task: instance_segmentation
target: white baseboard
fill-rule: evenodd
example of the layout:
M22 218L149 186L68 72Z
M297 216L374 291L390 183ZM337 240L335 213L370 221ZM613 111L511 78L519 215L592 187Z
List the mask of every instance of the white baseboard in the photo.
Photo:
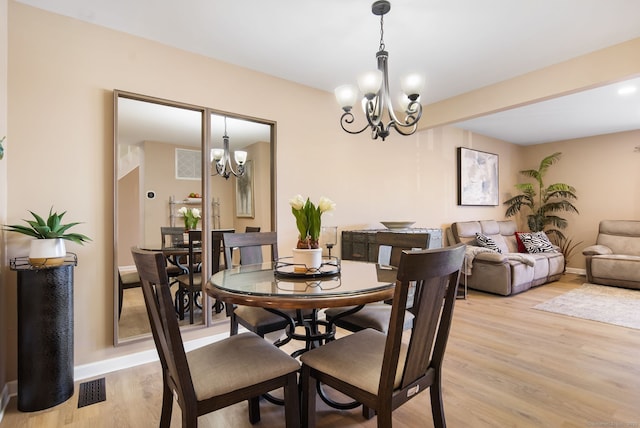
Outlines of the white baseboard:
M74 381L78 381L106 374L115 371L133 367L151 362L158 361L158 355L155 346L153 349L128 355L77 366L74 367ZM0 422L2 421L6 407L11 397L17 396L17 380L13 380L4 385L0 397ZM185 351L189 351L218 341L228 336L228 332L215 335L208 336L192 340L184 343Z
M10 397L10 395L9 390L11 381L3 386L2 390L0 394L0 423L3 419L4 413L9 401ZM13 383L17 383L14 380Z
M78 366L74 366L74 380L77 381L106 374L111 372L128 368L156 361L158 361L158 355L155 347L152 349L120 357L118 357ZM228 332L215 335L198 338L184 343L185 351L189 351L218 341L228 336Z
M586 269L572 268L566 268L565 271L566 273L575 274L579 275L586 276Z

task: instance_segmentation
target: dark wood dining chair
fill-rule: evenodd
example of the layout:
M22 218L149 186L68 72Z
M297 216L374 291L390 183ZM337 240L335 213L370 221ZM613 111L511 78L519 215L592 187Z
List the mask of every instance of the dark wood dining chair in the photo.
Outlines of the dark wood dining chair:
M125 289L140 287L141 285L140 279L137 271L121 272L118 267L118 274L119 296L119 301L118 318L120 319L123 304L124 292Z
M271 255L271 261L278 260L277 237L277 232L251 232L249 233L227 233L223 234L225 257L230 266L232 262L232 252L234 248L238 248L240 252L240 264L245 265L263 263L263 247L268 247ZM239 324L262 337L268 333L285 329L288 324L286 319L263 308L246 306L239 306L226 304L227 314L230 319L230 335L238 334Z
M184 246L184 235L185 231L184 227L177 227L161 226L161 249L164 250L167 248L175 248ZM167 272L170 279L170 285L177 283L177 277L184 274L188 273L187 267L183 265L184 260L182 260L178 257L168 257Z
M185 316L185 311L189 311L189 320L190 324L194 324L194 311L195 307L202 309L202 304L198 302L198 298L202 298L202 278L200 265L201 261L202 247L202 230L188 230L188 253L186 262L188 273L176 277L178 284L178 288L175 294L175 307L180 320L183 320Z
M317 383L328 385L354 399L363 405L363 414L367 419L377 413L377 427L382 428L392 428L392 411L423 391L430 388L431 405L434 427L446 427L441 388L442 363L451 325L457 290L458 280L465 253L465 244L441 249L402 251L398 269L389 328L387 334L371 329L366 329L343 337L301 355L302 427L315 428ZM403 327L410 285L414 282L419 289L414 298L415 319L413 329L404 332ZM409 335L408 340L402 341L405 333Z
M186 353L183 344L171 297L166 269L166 260L163 253L132 248L133 257L141 279L143 293L154 340L161 363L163 379L163 394L160 427L170 427L174 396L182 411L182 427L197 427L197 417L248 399L249 405L249 419L252 424L260 421L259 396L280 387L284 387L285 414L286 428L299 427L299 403L297 381L298 362L271 344L253 333L243 333L196 349Z
M202 248L202 232L198 230L190 230L188 233L188 257L186 263L188 269L188 273L176 277L179 287L176 293L175 304L180 320L184 320L185 311L189 311L190 323L193 324L194 320L194 305L202 310L202 304L198 302L198 298L202 296L202 280L201 269L197 267L202 260L200 255L201 251L196 251ZM218 229L211 232L211 247L212 275L221 269L221 254L223 257L225 267L227 262L224 255L223 238L223 233L233 233L235 229ZM220 313L224 307L223 303L216 300L214 303L213 309L216 313Z
M224 244L223 237L224 233L234 233L235 229L215 229L211 231L211 244L212 252L211 261L212 259L211 275L212 275L220 271L221 269L225 269L228 264L224 250ZM224 303L216 298L213 307L214 313L220 313L224 308ZM223 263L220 263L222 259Z
M363 306L359 310L355 307L330 308L325 311L325 315L328 322L344 329L354 332L369 328L387 333L391 312L390 302L378 302ZM430 237L429 233L403 233L391 232L378 232L375 239L380 246L378 264L398 267L403 250L420 249L428 249ZM415 287L411 287L407 307L409 313L406 314L404 328L409 330L413 324L412 304L414 296Z

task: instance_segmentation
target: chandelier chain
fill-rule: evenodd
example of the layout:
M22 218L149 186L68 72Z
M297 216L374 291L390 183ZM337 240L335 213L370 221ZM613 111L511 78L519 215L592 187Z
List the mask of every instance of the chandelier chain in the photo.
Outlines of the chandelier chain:
M379 51L383 51L385 50L384 35L384 30L383 23L384 15L380 15L380 40Z

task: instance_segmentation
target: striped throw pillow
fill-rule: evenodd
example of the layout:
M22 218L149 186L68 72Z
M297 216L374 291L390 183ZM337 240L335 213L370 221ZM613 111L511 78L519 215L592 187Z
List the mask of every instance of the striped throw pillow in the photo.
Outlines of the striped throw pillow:
M476 233L476 240L480 247L481 246L490 249L499 253L501 253L500 249L494 240L490 237L484 234L480 233Z
M557 252L553 245L548 238L544 230L539 232L527 233L517 233L520 239L529 253Z

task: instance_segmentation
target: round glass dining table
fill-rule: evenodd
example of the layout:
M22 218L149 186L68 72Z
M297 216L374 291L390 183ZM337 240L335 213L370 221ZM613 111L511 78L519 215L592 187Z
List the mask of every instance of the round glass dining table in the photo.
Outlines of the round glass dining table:
M206 285L206 292L211 296L228 304L245 305L264 308L288 320L289 326L285 329L286 337L275 342L275 346L282 346L293 339L303 341L306 346L290 354L295 357L326 342L335 339L335 325L318 319L318 309L332 307L352 307L344 312L344 316L357 311L365 304L387 300L393 297L397 272L395 268L372 263L352 261L341 261L335 258L324 258L320 271L297 274L291 271L291 266L279 262L240 266L215 273ZM319 396L329 405L339 409L354 409L359 403L339 403L327 398L319 386ZM294 319L282 311L295 308L297 315ZM296 327L304 327L304 334L296 334ZM312 316L302 315L305 309L311 309ZM281 403L277 399L266 397L270 402Z
M397 272L394 268L371 263L352 261L337 261L336 265L331 265L329 269L319 273L299 274L279 269L277 263L267 263L252 265L244 265L218 272L211 277L206 286L206 292L213 297L229 303L267 308L288 309L318 309L331 307L354 306L391 299L393 296Z

